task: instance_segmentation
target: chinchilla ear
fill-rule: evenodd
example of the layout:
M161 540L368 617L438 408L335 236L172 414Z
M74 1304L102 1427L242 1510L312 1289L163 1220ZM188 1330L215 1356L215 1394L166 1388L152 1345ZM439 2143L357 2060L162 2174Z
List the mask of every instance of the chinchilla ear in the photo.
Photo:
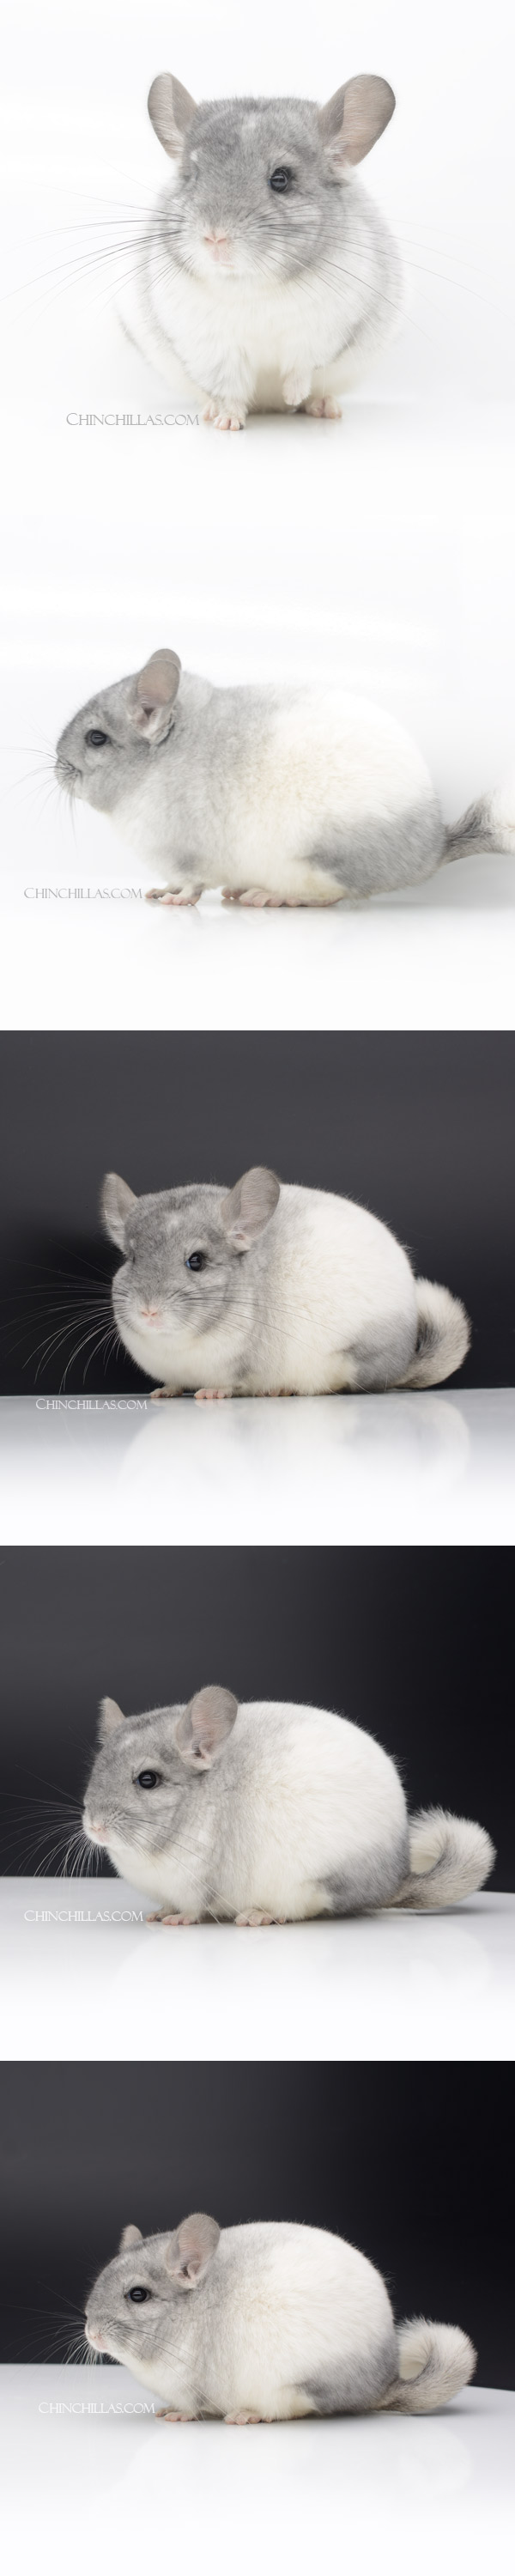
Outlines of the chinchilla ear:
M357 164L369 153L390 120L395 108L395 96L389 84L380 77L363 75L354 77L337 91L325 106L320 109L318 119L321 138L331 160L343 168Z
M280 1194L280 1184L276 1175L265 1167L252 1167L238 1182L221 1204L220 1217L227 1238L237 1251L245 1251L264 1231L276 1209Z
M150 658L133 683L128 699L127 708L130 723L135 731L149 741L159 743L168 730L171 710L178 691L181 672L180 657L169 648L160 648Z
M204 2276L217 2248L221 2232L217 2222L205 2214L195 2213L183 2222L168 2241L165 2253L165 2266L179 2288L187 2291L195 2289Z
M137 1204L137 1197L121 1177L110 1172L104 1178L101 1195L101 1214L105 1228L110 1238L121 1250L125 1249L126 1224L132 1210Z
M142 2233L137 2226L130 2224L123 2229L118 2250L120 2253L144 2242Z
M105 1697L100 1701L99 1720L99 1740L103 1744L117 1727L125 1722L123 1713L117 1703L109 1697Z
M205 1770L211 1767L221 1753L234 1725L238 1710L238 1702L231 1693L215 1686L209 1686L197 1693L179 1719L175 1732L175 1744L185 1766L197 1770Z
M169 156L173 158L180 157L185 136L196 113L196 103L180 82L167 72L154 78L148 97L148 112L158 139Z

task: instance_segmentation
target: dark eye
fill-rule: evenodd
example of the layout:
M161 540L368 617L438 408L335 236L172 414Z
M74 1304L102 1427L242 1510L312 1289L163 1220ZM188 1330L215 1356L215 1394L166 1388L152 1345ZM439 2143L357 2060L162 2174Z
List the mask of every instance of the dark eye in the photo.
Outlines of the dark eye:
M150 2291L142 2286L136 2285L127 2294L133 2303L138 2304L142 2303L148 2300L152 2295Z
M283 166L278 166L272 173L270 179L270 186L276 192L285 192L291 187L292 181L292 174L291 170Z
M196 1252L192 1253L187 1259L186 1265L192 1272L198 1272L206 1266L206 1256L201 1252Z
M162 1776L156 1771L152 1769L144 1769L136 1778L136 1784L145 1790L151 1790L160 1784Z
M97 728L92 728L86 733L85 740L87 747L96 748L102 747L109 742L110 739L105 732Z

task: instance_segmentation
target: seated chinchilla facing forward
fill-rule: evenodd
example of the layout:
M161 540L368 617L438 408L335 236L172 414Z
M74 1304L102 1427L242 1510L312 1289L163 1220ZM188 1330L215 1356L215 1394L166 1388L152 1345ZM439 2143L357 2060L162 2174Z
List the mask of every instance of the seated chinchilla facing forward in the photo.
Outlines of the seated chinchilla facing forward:
M222 431L242 430L249 410L283 409L339 417L339 399L399 326L403 295L400 261L391 233L354 174L388 124L396 102L387 81L375 76L354 76L322 106L295 98L214 100L198 106L181 83L166 72L153 81L147 105L155 133L174 167L132 264L131 284L120 298L120 315L130 337L167 380L177 381L177 361L205 404L204 418Z
M327 1393L426 1388L440 1383L460 1367L469 1346L470 1329L463 1305L444 1287L414 1277L407 1255L386 1226L361 1206L328 1192L281 1184L272 1171L255 1166L228 1192L219 1186L195 1184L136 1197L125 1181L110 1173L103 1183L102 1212L107 1232L125 1257L112 1282L113 1311L120 1339L143 1372L160 1379L156 1399L194 1390L198 1398Z
M98 692L63 729L56 751L56 779L72 802L84 801L110 818L118 834L161 879L146 899L179 905L195 905L205 889L223 888L225 899L251 906L332 906L344 899L384 894L423 881L448 862L480 852L515 850L515 780L490 798L484 796L454 824L446 828L426 764L407 733L390 714L335 687L260 685L220 687L183 671L176 652L164 647L152 655L143 669Z
M410 1818L396 1764L367 1732L344 1718L315 1708L274 1702L239 1704L231 1692L212 1686L199 1691L186 1707L181 1704L126 1718L112 1698L101 1702L100 1747L93 1762L84 1804L83 1829L92 1845L106 1849L117 1872L153 1897L160 1910L148 1918L172 1926L212 1919L253 1926L324 1915L341 1916L391 1906L422 1910L445 1908L476 1891L491 1871L496 1853L483 1827L436 1808Z
M221 2229L213 2218L197 2212L172 2231L144 2237L134 2224L124 2228L118 2255L101 2271L86 2303L85 2335L91 2349L131 2368L137 2379L164 2401L159 2413L171 2423L213 2417L239 2424L390 2409L412 2414L430 2413L448 2403L471 2379L477 2362L473 2346L462 2329L417 2318L396 2327L386 2285L370 2261L351 2244L318 2228L293 2224L255 2223Z

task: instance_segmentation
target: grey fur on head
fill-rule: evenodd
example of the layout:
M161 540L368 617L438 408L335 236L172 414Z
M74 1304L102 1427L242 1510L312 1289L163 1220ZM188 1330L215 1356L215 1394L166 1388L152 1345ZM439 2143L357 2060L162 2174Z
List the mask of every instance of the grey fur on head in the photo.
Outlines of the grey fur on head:
M148 101L149 114L159 141L177 168L174 192L167 200L165 238L179 263L191 269L201 234L223 226L240 248L244 273L256 264L258 272L288 278L334 251L335 230L344 213L335 197L351 180L353 168L366 157L389 122L396 103L389 83L375 76L358 76L339 88L324 107L296 98L215 100L198 106L173 76L162 73L152 84ZM274 163L291 184L273 188Z

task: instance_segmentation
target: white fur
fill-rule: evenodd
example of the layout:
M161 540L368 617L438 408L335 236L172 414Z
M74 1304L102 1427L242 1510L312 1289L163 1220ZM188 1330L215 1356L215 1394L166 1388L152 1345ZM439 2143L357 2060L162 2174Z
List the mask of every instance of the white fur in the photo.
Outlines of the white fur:
M515 854L515 773L512 773L494 793L488 801L488 818L494 844L499 850Z
M415 1355L401 1383L413 1388L440 1384L445 1377L457 1371L465 1359L470 1341L470 1327L462 1302L443 1285L418 1278L417 1283L417 1303L420 1326L428 1328L432 1340L423 1340L421 1348Z
M410 1877L405 1887L401 1887L394 1901L398 1905L433 1909L452 1905L475 1893L489 1875L494 1865L495 1851L488 1833L478 1824L468 1819L447 1814L442 1808L422 1811L410 1821L409 1840Z
M399 2350L399 2384L382 2402L384 2406L393 2406L398 2410L416 2414L436 2411L455 2397L474 2374L476 2356L472 2343L460 2328L436 2324L422 2318L404 2322L397 2330Z

